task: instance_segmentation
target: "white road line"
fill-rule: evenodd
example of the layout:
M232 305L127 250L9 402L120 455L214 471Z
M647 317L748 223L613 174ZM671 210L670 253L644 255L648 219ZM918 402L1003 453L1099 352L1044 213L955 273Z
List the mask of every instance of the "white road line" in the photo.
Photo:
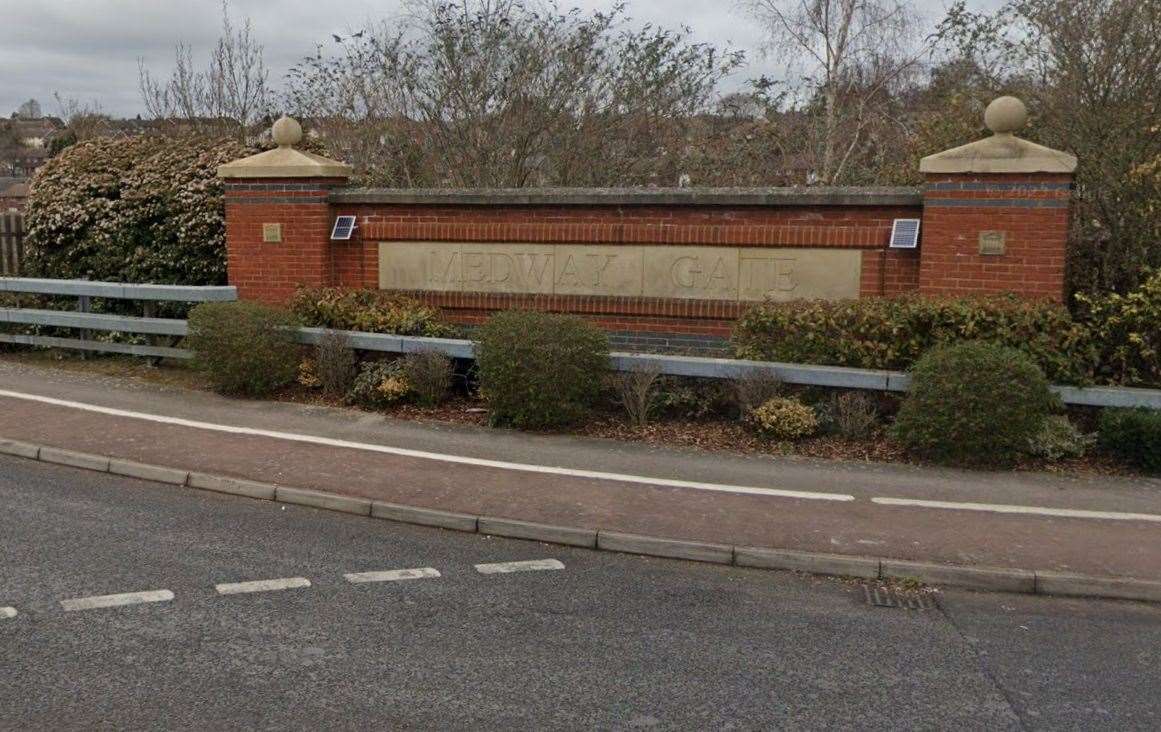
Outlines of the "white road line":
M15 608L11 607L0 607L0 619L8 619L13 618L17 616L17 612Z
M518 561L475 565L476 570L480 573L486 575L545 570L564 570L564 564L555 559Z
M59 601L64 611L75 611L169 601L174 600L174 594L168 590L156 590L152 591L135 592L78 598Z
M441 576L440 572L433 568L417 568L413 569L401 569L381 571L375 571L344 574L345 579L352 583L367 583L396 581L426 578L437 578Z
M310 587L311 583L308 579L299 577L287 578L251 581L234 583L215 584L218 594L225 595L283 590Z
M1014 505L939 501L882 497L873 497L871 502L882 505L919 507L955 510L963 510L998 513L1112 520L1161 522L1161 515L1138 513L1129 513Z
M219 424L120 409L0 389L0 396L114 416L223 433L264 437L311 444L350 449L451 463L534 473L657 486L683 488L717 492L829 501L854 501L855 497L849 494L776 489L748 486L711 483L520 463L430 452L295 433Z

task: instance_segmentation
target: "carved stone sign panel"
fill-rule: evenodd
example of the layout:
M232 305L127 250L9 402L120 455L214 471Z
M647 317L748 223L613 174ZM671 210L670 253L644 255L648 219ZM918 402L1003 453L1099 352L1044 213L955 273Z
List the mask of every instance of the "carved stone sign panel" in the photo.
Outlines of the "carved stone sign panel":
M857 250L788 248L744 248L701 246L605 245L563 245L496 243L384 242L379 244L379 283L381 288L424 291L657 297L662 298L758 301L768 298L775 300L853 298L859 295L861 253Z

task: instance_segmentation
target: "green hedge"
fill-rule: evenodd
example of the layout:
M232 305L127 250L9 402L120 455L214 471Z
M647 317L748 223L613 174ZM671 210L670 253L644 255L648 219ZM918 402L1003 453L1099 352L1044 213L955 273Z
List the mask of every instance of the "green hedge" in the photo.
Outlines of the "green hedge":
M1161 412L1142 409L1107 409L1102 412L1098 429L1098 440L1101 447L1137 466L1153 472L1161 472Z
M217 166L259 150L231 140L214 140L195 135L143 135L99 137L70 146L39 169L27 203L28 276L192 285L226 284L225 212L222 181L217 175Z
M1039 434L1047 417L1058 402L1042 372L1025 353L1009 347L977 341L935 347L914 365L911 388L903 402L890 435L913 453L940 462L975 465L1002 465L1010 463L1028 449L1029 441Z
M522 311L506 311L495 314L480 328L477 358L481 392L488 404L492 424L508 424L520 428L541 428L561 426L577 421L586 414L601 392L603 380L609 364L609 349L607 335L593 324L574 316Z
M1064 306L1003 296L972 298L927 298L909 296L897 298L872 298L838 301L798 301L786 303L764 303L748 310L737 323L733 335L733 347L737 358L875 369L906 370L926 352L938 344L978 340L994 342L1025 352L1054 382L1081 384L1090 382L1096 354L1086 326L1074 322Z
M289 302L290 310L308 326L344 330L428 337L448 337L454 334L454 328L442 321L438 311L413 299L377 290L336 288L300 288Z
M1161 270L1146 278L1138 288L1124 295L1114 293L1100 297L1077 295L1084 320L1089 323L1098 352L1097 363L1097 379L1130 386L1161 386Z
M296 377L300 363L300 349L295 340L294 330L299 324L289 312L257 303L237 302L201 304L191 310L188 320L190 330L185 344L195 352L195 366L209 377L217 390L223 393L256 396L266 395L292 382Z

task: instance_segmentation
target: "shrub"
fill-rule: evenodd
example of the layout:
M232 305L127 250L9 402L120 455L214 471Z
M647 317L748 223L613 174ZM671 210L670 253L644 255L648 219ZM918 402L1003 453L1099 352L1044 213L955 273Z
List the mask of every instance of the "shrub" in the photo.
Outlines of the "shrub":
M734 328L733 345L737 358L893 370L910 368L926 351L939 344L979 340L991 341L1015 348L1029 355L1053 381L1083 384L1090 380L1095 353L1086 327L1073 321L1067 310L1058 305L1003 296L954 299L913 297L875 298L840 301L803 301L759 304L745 312Z
M452 384L453 366L452 360L444 354L432 351L407 354L402 363L402 373L410 386L418 403L424 406L433 407L443 403Z
M494 314L480 329L477 359L481 392L487 401L492 424L507 424L522 428L543 428L568 424L584 416L600 393L604 375L608 367L608 340L604 332L592 324L573 316L524 311L507 311Z
M308 326L357 331L431 337L447 337L453 334L452 328L441 320L438 311L413 299L378 290L335 288L302 288L297 291L290 301L290 309Z
M851 391L835 395L832 402L833 428L834 432L845 439L856 440L868 439L874 434L879 422L874 400L867 393Z
M737 397L732 384L718 380L699 379L694 377L666 376L659 380L657 403L658 411L666 415L683 419L698 420L712 416L731 413L737 402Z
M794 440L813 435L819 426L814 410L796 399L790 398L776 397L768 400L750 413L748 417L749 422L758 433L764 436L782 440Z
M615 381L621 404L627 415L630 425L638 429L644 429L652 413L658 408L658 382L661 370L655 365L649 365L616 374Z
M912 371L911 389L900 408L891 435L913 453L939 461L962 464L1011 463L1025 449L1057 402L1043 373L1027 355L1012 348L981 342L969 342L960 344L937 346L919 360Z
M397 360L393 361L379 360L364 363L355 379L347 398L349 403L368 408L384 408L399 402L409 394L410 388L402 369L402 362Z
M744 415L749 413L764 403L780 394L782 387L782 382L776 375L767 370L754 368L747 371L734 379L734 388L736 401L739 413Z
M1138 409L1107 409L1102 412L1099 422L1098 433L1098 444L1104 449L1137 466L1153 472L1161 472L1161 412L1140 408Z
M298 371L297 382L303 386L312 389L321 388L321 383L318 374L317 362L312 358L306 358L301 361Z
M333 331L326 331L322 335L315 349L315 362L317 378L324 393L333 397L341 397L346 395L351 387L357 372L355 353L350 344L350 339L344 333Z
M1145 279L1140 286L1126 295L1112 293L1099 298L1078 294L1077 301L1092 331L1099 351L1098 362L1098 375L1101 379L1127 385L1161 386L1161 269Z
M1046 418L1039 431L1029 439L1027 450L1029 454L1054 462L1066 458L1079 458L1084 456L1089 448L1095 443L1095 436L1084 435L1065 415L1054 415Z
M189 332L185 343L195 352L195 365L209 377L217 390L224 393L256 396L265 395L293 381L296 376L300 361L293 330L298 325L291 313L254 302L231 302L227 303L205 303L193 308L188 317Z
M226 277L226 264L223 183L216 175L218 165L257 151L230 140L211 140L197 136L147 136L101 137L74 144L46 163L38 172L27 206L29 276L196 285L224 284Z

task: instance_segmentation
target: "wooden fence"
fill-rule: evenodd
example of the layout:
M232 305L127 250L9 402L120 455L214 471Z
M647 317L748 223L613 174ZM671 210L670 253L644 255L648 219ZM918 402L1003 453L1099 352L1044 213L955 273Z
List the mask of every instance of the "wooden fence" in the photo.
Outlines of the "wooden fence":
M16 277L20 275L24 251L24 219L23 214L17 211L0 212L0 276Z

